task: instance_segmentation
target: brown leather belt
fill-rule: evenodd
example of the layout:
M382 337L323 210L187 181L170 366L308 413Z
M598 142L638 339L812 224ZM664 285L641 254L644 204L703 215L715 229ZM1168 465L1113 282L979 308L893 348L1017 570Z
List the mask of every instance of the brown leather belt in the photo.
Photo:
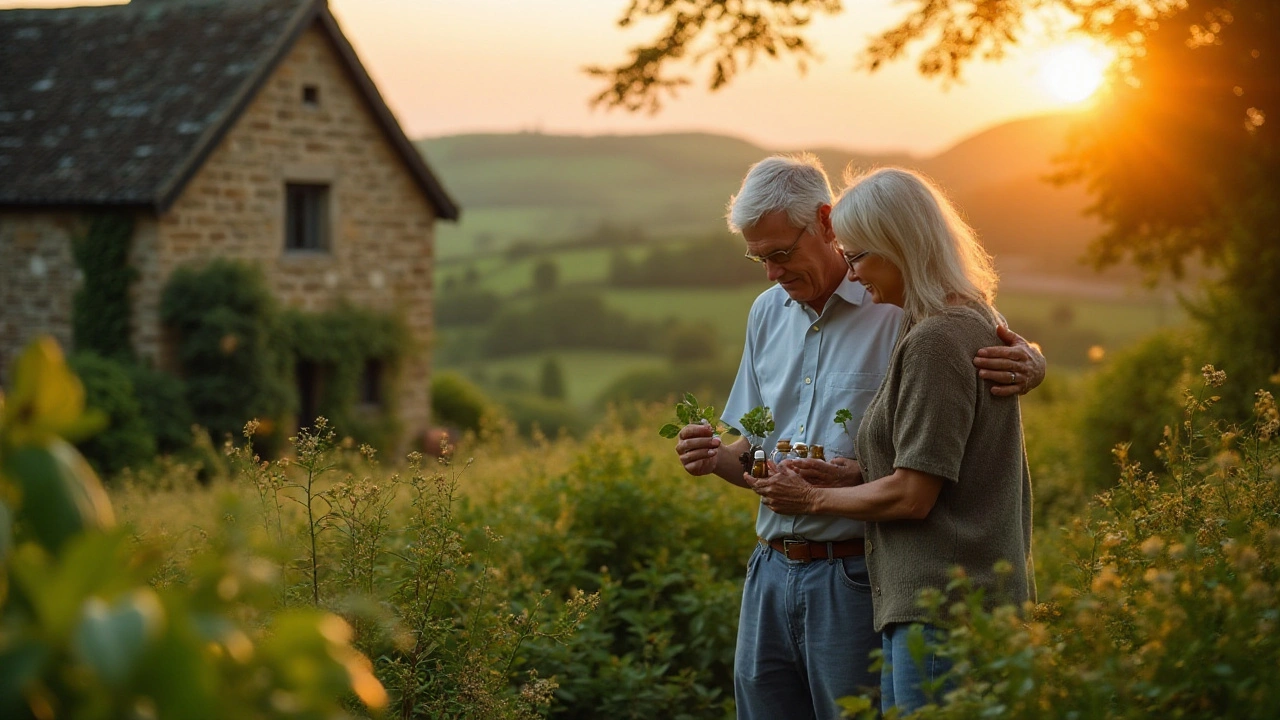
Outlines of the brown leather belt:
M808 562L815 560L823 560L865 555L864 538L856 538L848 540L829 542L808 541L800 539L784 539L765 541L761 538L760 542L765 543L788 559L793 561Z

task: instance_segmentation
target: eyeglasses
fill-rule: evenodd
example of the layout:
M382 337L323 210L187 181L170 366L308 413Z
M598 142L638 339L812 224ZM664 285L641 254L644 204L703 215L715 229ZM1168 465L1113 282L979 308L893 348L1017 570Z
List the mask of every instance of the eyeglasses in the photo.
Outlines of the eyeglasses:
M850 269L854 269L854 265L868 255L870 251L863 251L855 253L852 253L848 251L842 251L843 256Z
M762 264L766 262L771 262L777 264L785 263L789 261L791 253L795 251L803 235L808 231L808 227L803 227L797 235L794 241L789 248L772 252L762 256L749 253L744 254L745 258L755 263Z

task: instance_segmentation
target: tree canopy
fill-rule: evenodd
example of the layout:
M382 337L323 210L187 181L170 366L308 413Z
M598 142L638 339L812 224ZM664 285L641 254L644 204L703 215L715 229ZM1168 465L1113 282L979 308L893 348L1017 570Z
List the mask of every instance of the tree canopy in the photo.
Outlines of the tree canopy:
M1026 41L1031 17L1057 16L1066 30L1103 40L1118 53L1107 91L1095 111L1084 116L1063 159L1061 180L1085 182L1094 200L1091 210L1108 228L1092 247L1092 260L1100 267L1129 260L1153 273L1180 275L1190 261L1216 267L1218 279L1199 311L1221 341L1220 353L1248 367L1249 375L1266 377L1280 366L1280 313L1273 312L1275 287L1280 287L1280 159L1277 155L1277 106L1280 98L1280 4L1273 0L904 0L906 18L874 38L860 52L860 66L868 72L913 55L923 76L955 79L974 59L998 59L1011 45ZM633 0L619 22L625 26L642 19L665 18L665 28L651 43L632 49L629 61L610 68L588 68L608 83L594 101L597 105L654 111L690 79L672 68L711 60L710 88L722 87L758 58L791 56L803 65L814 57L804 32L815 18L847 11L838 0Z

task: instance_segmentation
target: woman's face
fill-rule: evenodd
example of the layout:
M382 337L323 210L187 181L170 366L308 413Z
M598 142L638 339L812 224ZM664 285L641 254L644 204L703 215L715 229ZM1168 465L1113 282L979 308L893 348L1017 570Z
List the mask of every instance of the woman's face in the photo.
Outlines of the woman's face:
M903 275L897 266L878 254L856 250L845 250L844 254L849 266L848 276L850 280L863 284L875 303L888 303L902 307L905 301L904 284Z

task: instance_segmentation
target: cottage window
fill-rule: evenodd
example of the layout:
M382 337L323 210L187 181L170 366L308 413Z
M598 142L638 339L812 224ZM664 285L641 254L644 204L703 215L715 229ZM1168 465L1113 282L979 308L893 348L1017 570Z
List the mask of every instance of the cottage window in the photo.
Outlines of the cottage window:
M302 88L302 100L303 104L312 107L319 107L319 88L315 85L304 85Z
M367 359L364 365L361 381L360 392L360 401L366 405L378 406L382 404L383 363L378 359Z
M287 212L285 246L286 250L327 250L329 246L329 186L321 184L287 184L286 192L287 200Z

